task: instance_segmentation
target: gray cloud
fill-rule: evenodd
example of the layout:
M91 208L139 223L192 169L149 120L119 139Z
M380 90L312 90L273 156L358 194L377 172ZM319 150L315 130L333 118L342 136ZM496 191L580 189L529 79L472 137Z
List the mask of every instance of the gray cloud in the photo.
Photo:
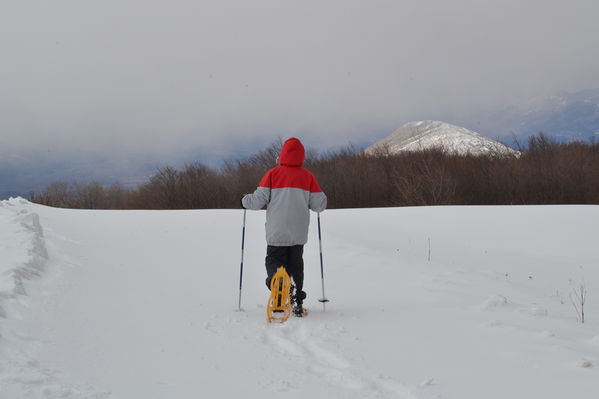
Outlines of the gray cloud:
M59 0L30 2L3 2L0 18L0 141L5 148L126 154L176 154L198 152L230 154L254 143L261 145L277 136L298 135L314 146L345 145L348 141L372 143L405 122L418 119L457 118L478 108L488 108L524 97L599 86L596 73L599 68L599 3L592 1L322 1L274 1L109 0L86 2Z

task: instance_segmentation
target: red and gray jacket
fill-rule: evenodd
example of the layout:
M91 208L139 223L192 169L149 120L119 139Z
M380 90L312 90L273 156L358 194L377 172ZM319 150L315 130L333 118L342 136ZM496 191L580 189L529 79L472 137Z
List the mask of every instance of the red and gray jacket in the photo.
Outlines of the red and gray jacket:
M298 139L290 138L284 143L279 159L280 166L273 168L265 174L254 193L245 195L242 199L242 205L248 209L258 210L267 205L266 220L266 239L268 245L279 246L306 245L310 218L309 210L320 212L326 209L327 198L320 188L316 179L312 173L302 167L305 157L304 147Z

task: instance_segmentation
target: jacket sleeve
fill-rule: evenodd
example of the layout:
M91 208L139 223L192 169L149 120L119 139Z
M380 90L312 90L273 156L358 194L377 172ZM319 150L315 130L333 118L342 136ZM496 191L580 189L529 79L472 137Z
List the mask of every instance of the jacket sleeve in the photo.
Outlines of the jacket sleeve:
M247 194L243 197L241 201L244 208L254 210L260 210L270 202L271 195L270 178L270 170L262 179L259 186L257 188L252 194Z
M309 203L309 208L314 211L319 213L325 210L327 206L327 198L320 188L317 181L313 176L310 190Z

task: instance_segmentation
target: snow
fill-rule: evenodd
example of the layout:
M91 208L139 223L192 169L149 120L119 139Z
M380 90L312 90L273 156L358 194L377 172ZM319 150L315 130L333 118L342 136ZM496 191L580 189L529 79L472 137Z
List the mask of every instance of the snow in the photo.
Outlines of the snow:
M195 398L199 397L372 398L594 398L599 386L599 254L595 245L599 206L434 207L328 210L321 215L326 295L331 300L325 311L317 300L321 295L319 252L314 218L305 252L308 317L277 325L266 323L264 212L247 212L242 311L237 311L242 210L140 211L87 211L54 209L32 204L19 198L0 202L0 367L0 398ZM585 324L580 324L569 296L583 281L588 291Z

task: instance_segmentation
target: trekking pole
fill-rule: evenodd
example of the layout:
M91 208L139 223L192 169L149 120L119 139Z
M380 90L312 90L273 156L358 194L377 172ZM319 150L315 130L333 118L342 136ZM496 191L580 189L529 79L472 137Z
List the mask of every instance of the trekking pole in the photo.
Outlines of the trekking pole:
M319 302L323 303L323 312L326 311L325 303L330 301L325 297L324 282L323 262L322 249L321 229L320 218L320 213L317 214L318 226L319 245L320 251L320 260L321 272L322 294L322 298L318 299L320 301Z
M244 248L245 233L246 217L246 209L244 209L243 218L242 236L241 249L241 254L240 273L239 288L239 292L238 311L241 311L241 307L242 285L243 270Z

